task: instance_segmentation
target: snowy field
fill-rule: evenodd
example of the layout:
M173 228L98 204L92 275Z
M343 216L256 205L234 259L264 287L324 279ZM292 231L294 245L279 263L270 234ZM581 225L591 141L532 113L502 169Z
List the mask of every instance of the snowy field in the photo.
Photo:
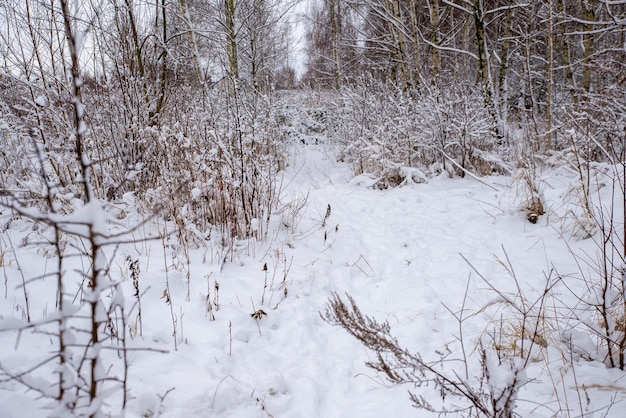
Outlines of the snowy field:
M373 180L365 175L353 178L350 167L337 162L332 146L323 145L298 145L283 176L282 201L290 204L270 222L268 242L243 244L233 259L221 264L216 247L190 248L189 263L157 240L122 245L109 254L111 277L123 281L120 290L133 322L126 325L133 337L128 339L128 399L125 417L429 417L437 414L414 408L407 394L410 390L439 406L438 392L431 386L395 385L364 364L376 356L340 327L331 325L321 318L333 293L352 296L364 314L390 323L392 333L404 347L431 362L447 356L442 369L462 375L460 331L465 351L470 378L480 370L477 340L488 342L509 310L497 306L503 295L523 294L530 302L538 299L547 284L563 279L552 289L560 302L573 307L585 291L573 252L595 256L594 240L572 237L574 219L566 215L578 207L570 189L576 178L564 170L545 171L542 183L547 213L532 225L520 209L523 199L519 182L504 176L459 179L441 175L424 184L411 184L383 191L372 188ZM528 382L519 392L516 411L523 417L622 417L626 392L625 373L552 344L537 350L525 371ZM28 221L16 217L2 234L2 270L4 286L0 309L5 330L26 316L24 279L32 321L42 321L53 309L56 284L52 278L39 278L53 267L44 247L33 245L39 234ZM6 374L18 375L49 357L58 348L48 332L55 332L52 325L17 332L0 332L0 418L22 418L54 415L54 403L25 388ZM112 232L140 218L129 202L125 220L115 218L121 206L106 208ZM141 298L141 330L138 321L129 261L138 260ZM41 386L55 384L53 364L43 366L31 377ZM105 373L120 374L118 352L101 352ZM446 399L447 407L468 405L461 399ZM119 405L120 391L110 394L111 405ZM148 226L137 232L138 240L151 234ZM119 407L102 408L113 416L120 414ZM456 317L462 310L464 319L461 331ZM5 210L2 225L8 225L10 214ZM558 333L552 320L549 332ZM79 279L72 290L79 294Z

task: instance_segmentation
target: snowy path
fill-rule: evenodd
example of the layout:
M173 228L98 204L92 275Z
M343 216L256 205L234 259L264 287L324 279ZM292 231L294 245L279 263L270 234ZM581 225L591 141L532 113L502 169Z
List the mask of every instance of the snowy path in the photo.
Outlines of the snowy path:
M543 223L532 225L527 222L507 178L486 178L499 192L471 179L436 178L425 184L383 191L366 188L367 178L351 179L349 168L337 162L323 144L300 147L287 172L285 196L300 197L308 193L308 204L293 234L282 233L273 241L270 253L227 264L219 274L222 307L213 323L191 311L186 312L187 344L181 345L165 374L151 384L145 379L141 397L154 400L156 393L164 393L164 381L176 388L162 406L163 416L276 417L332 417L433 416L412 407L406 392L411 387L393 387L363 364L372 355L344 331L322 321L320 315L332 291L353 296L365 314L390 322L394 334L409 348L429 359L456 339L457 325L443 304L455 311L461 307L471 267L459 256L460 252L500 290L513 289L513 282L495 258L504 259L504 247L529 296L541 291L545 274L553 265L571 269L571 257L557 231ZM260 306L264 262L274 271L290 266L287 283L289 297L273 310L282 290L270 292L273 302ZM494 296L472 273L467 310L475 312ZM147 376L152 361L163 362L158 354L151 358L141 355L134 366L137 374ZM467 338L474 338L486 327L487 319L466 325ZM539 380L540 384L529 391L551 398L552 383ZM253 304L269 314L257 323L250 318ZM204 294L200 282L191 293ZM322 226L329 204L332 212ZM205 267L198 263L195 275ZM155 409L154 401L143 408ZM197 297L198 313L203 305ZM538 416L550 416L545 409Z
M290 390L279 410L286 412L285 416L322 417L363 416L403 416L418 413L410 405L404 388L387 389L381 379L363 365L369 355L343 331L321 322L318 316L331 292L348 293L356 299L365 313L390 322L399 336L414 350L427 353L439 350L452 340L457 327L441 303L457 310L461 305L470 268L458 254L462 253L487 276L494 270L494 253L503 257L501 245L505 247L511 258L532 259L529 274L536 274L541 285L541 269L545 264L544 246L540 243L546 227L528 225L522 214L512 210L506 214L498 207L516 204L508 200L510 191L502 179L491 179L503 192L497 193L473 180L435 179L428 184L386 191L373 190L350 180L348 169L337 164L322 146L308 146L296 157L291 172L298 172L290 187L301 192L311 187L308 209L300 226L306 233L295 235L291 241L294 262L290 274L297 300L281 308L289 311L289 319L281 319L280 352L305 352L289 360L277 358L279 364L291 371L282 376ZM329 204L331 209L325 228L321 226ZM550 245L564 248L557 238ZM497 276L506 278L501 270ZM480 307L484 301L475 301Z
M124 266L125 251L141 261L141 284L143 291L143 337L135 337L132 346L166 350L170 353L131 351L129 417L292 417L313 418L434 416L412 407L407 395L408 387L393 387L364 364L372 355L346 332L323 321L320 316L332 292L352 295L364 313L391 324L393 334L409 349L433 360L458 336L458 325L447 310L459 311L471 273L466 310L476 312L495 296L459 255L463 254L494 286L507 292L515 284L496 259L505 259L504 248L523 287L530 297L542 291L546 274L554 267L565 276L576 270L560 231L544 220L532 226L518 209L519 203L509 177L485 178L498 192L473 179L434 178L428 183L381 191L367 187L367 177L352 178L349 168L337 162L326 145L299 146L285 175L284 203L308 195L308 204L296 218L283 212L282 227L268 245L257 245L222 267L203 260L204 249L191 251L189 302L184 268L169 270L173 313L177 321L178 351L173 348L171 311L161 298L166 276L163 262L157 254L162 251L160 242L152 242L149 249L120 250L118 265ZM522 395L547 407L526 406L538 416L551 416L550 411L558 409L552 391L556 385L572 388L572 378L545 377L541 368L530 372L535 380ZM11 390L0 390L0 404L7 405L0 417L41 417L41 403L28 403L15 384ZM579 365L579 382L617 385L623 374L591 363ZM54 349L41 344L41 338L24 336L20 350L4 357L10 367L28 359L29 351ZM216 281L220 283L219 310L215 310L215 322L208 319L205 297ZM478 316L463 328L469 341L477 337L486 328L489 318ZM612 392L588 391L595 407L607 405ZM545 193L557 199L565 186L552 179L554 186ZM0 334L0 343L10 347L14 342L8 334ZM48 303L46 294L34 294L33 303ZM261 308L266 314L257 322L250 315ZM124 282L126 296L132 294L129 282ZM8 306L2 306L4 315L14 315ZM282 300L285 286L289 296ZM280 285L286 271L286 285Z

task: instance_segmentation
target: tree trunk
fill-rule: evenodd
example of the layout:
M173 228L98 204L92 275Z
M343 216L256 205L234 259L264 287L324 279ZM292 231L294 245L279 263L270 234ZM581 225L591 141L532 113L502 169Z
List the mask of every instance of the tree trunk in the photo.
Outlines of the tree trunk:
M547 86L546 109L547 137L546 135L546 147L549 151L552 147L552 108L553 86L554 58L553 26L552 0L548 0L547 42L547 59L548 63L547 74Z
M413 85L416 87L420 85L420 51L419 53L420 42L419 27L417 17L416 4L416 0L411 0L410 5L411 20L412 28L413 55L414 63L413 61L414 69L412 76L413 80Z
M226 43L227 50L229 75L233 80L238 81L239 79L239 65L238 58L237 35L235 24L235 19L236 7L235 0L224 0L225 12L226 39L227 45Z
M429 9L431 25L433 33L432 37L432 41L434 45L439 46L441 42L441 38L439 24L440 26L439 4L438 0L432 0L428 2ZM432 67L433 75L437 80L440 74L441 68L441 60L439 48L435 47L432 50Z
M583 32L582 42L584 51L583 52L583 63L582 86L584 93L588 93L591 91L592 73L593 70L590 58L595 51L595 39L593 32L594 28L592 24L587 22L595 22L595 14L596 0L582 0L581 4L583 11L583 19L586 23L583 24Z
M154 125L158 124L158 116L162 110L165 101L167 86L167 60L168 54L167 45L168 41L167 37L168 33L167 24L167 14L166 10L167 4L167 0L161 0L160 10L162 19L161 30L162 39L161 40L162 44L161 45L162 50L159 55L160 67L159 85L157 101L154 110L150 112L150 124Z
M400 0L392 0L393 21L391 25L393 29L395 45L394 48L397 62L396 64L399 70L400 78L400 83L402 90L406 90L410 84L410 79L406 56L406 45L405 36L401 28L398 28L402 21L402 17L400 5Z
M570 91L574 108L578 108L578 96L576 84L571 66L570 51L569 44L566 38L566 27L562 24L565 11L564 7L563 0L557 0L557 20L556 24L561 27L561 35L560 33L562 55L563 67L565 68L567 84L570 86Z
M504 38L502 42L502 47L500 53L500 58L501 64L498 76L498 101L501 118L506 121L507 115L508 102L507 91L508 87L507 86L509 55L512 33L511 28L514 15L514 11L510 9L506 11L507 15L504 34Z
M487 47L484 14L482 0L474 0L473 7L474 20L476 33L476 42L478 54L478 71L479 81L482 86L483 90L485 105L489 112L495 123L495 133L498 138L503 138L501 120L499 112L496 108L496 104L493 97L492 85L489 62Z
M199 57L198 49L196 39L195 32L191 23L191 19L189 13L186 0L179 0L181 11L182 17L189 35L189 40L190 48L193 54L194 67L196 74L197 80L201 83L203 83L203 76L200 64Z
M341 61L340 44L339 46L341 27L340 23L341 15L340 6L339 2L342 0L330 0L330 7L331 33L332 38L333 72L335 80L335 88L340 89L342 84L341 65Z

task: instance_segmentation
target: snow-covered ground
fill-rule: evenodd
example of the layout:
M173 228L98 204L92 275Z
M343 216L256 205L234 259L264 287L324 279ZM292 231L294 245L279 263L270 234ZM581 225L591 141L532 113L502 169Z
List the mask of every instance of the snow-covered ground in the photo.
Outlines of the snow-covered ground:
M321 316L332 293L352 296L365 314L390 323L392 332L404 347L434 361L450 349L450 358L459 358L459 325L452 315L465 305L464 339L472 372L479 360L474 342L498 325L497 309L481 309L496 301L497 295L476 272L502 292L515 292L515 282L506 268L508 258L526 298L534 301L543 291L547 277L567 276L570 289L582 288L572 251L595 252L592 240L574 240L563 218L572 178L555 170L543 179L548 212L537 224L530 224L521 210L520 185L509 177L450 179L445 174L424 183L380 191L369 187L374 181L366 176L353 177L348 167L337 162L331 145L298 145L284 174L283 203L291 202L275 220L267 243L248 244L233 261L218 264L211 248L191 249L189 266L167 251L165 263L160 240L119 247L112 263L112 277L123 281L122 290L130 307L134 298L126 257L139 260L143 333L129 340L130 347L152 349L130 351L128 417L394 417L435 415L412 407L407 392L413 385L394 386L364 364L375 356L341 328L327 324ZM556 349L545 349L543 360L532 362L526 371L530 380L518 396L520 416L604 416L610 404L607 416L620 417L626 395L625 374L595 361L576 361L573 369ZM21 319L24 309L23 274L27 281L52 269L41 249L21 246L26 236L34 236L29 223L16 219L2 237L4 294L0 302L1 317ZM17 374L57 349L52 338L28 329L20 333L0 332L0 365ZM47 417L50 402L1 375L0 392L0 418ZM33 321L53 310L55 283L49 278L27 282ZM168 276L172 311L162 297ZM415 391L431 397L436 405L436 391L419 387ZM39 376L54 384L53 371L43 368ZM117 361L117 356L106 354L104 368ZM173 337L172 312L176 320L176 350ZM576 300L562 288L562 299ZM111 394L112 403L119 403L120 393ZM207 313L207 293L214 309ZM444 367L463 367L452 361ZM190 275L188 294L187 268Z

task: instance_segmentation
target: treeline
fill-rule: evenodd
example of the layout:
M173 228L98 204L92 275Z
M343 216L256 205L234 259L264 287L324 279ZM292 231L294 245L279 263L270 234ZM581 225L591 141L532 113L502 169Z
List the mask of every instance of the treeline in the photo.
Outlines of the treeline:
M51 182L80 196L80 151L89 152L96 197L117 200L126 192L139 190L147 202L164 202L160 196L189 195L191 189L207 183L221 185L211 189L210 201L238 200L237 208L220 202L206 218L218 225L234 215L239 226L226 228L238 237L250 235L248 221L262 215L250 212L262 194L240 190L253 179L268 178L282 167L284 147L276 90L303 86L339 92L338 110L327 110L334 127L327 134L344 145L343 157L355 163L355 172L400 170L403 166L425 169L438 162L484 174L504 169L500 162L486 164L518 144L528 153L573 148L587 159L603 159L607 151L619 156L624 153L626 58L626 2L599 0L498 0L320 0L309 5L306 22L306 72L296 81L290 4L277 0L109 0L84 2L64 0L8 0L0 3L0 84L1 126L5 149L35 146L45 158L45 172ZM22 188L15 179L41 176L40 170L6 152L2 164L7 188ZM73 94L85 109L84 139L75 147ZM66 26L62 12L64 5L72 16ZM79 91L73 92L72 78L80 77Z
M450 85L474 83L482 88L484 103L497 123L499 134L504 135L504 125L511 117L519 119L523 114L531 118L541 118L542 147L553 147L556 114L566 106L574 112L600 97L622 98L626 81L626 3L618 1L592 0L426 0L323 0L313 7L307 40L310 65L303 79L311 86L339 88L361 84L363 75L385 82L390 82L405 91L417 88L425 84Z

